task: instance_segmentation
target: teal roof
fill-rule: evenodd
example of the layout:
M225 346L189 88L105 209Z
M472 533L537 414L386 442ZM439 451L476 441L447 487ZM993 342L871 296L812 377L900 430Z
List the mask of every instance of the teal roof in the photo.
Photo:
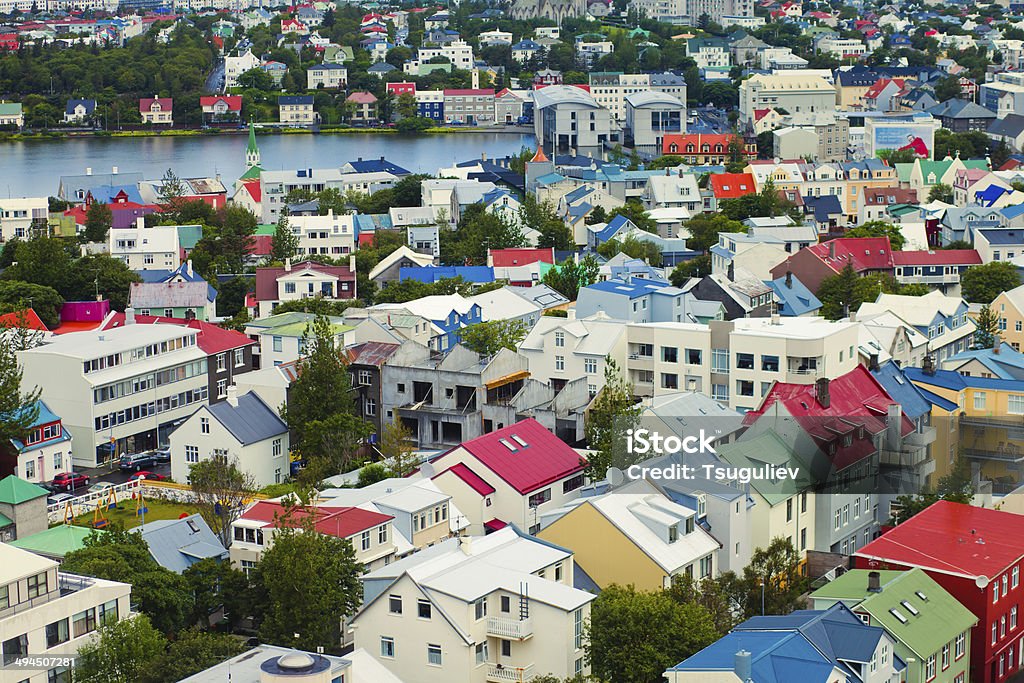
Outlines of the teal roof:
M199 240L203 238L203 229L201 225L182 225L177 227L177 229L181 249L190 250L194 249Z
M42 555L52 557L62 558L69 553L84 548L86 539L95 531L102 534L107 532L86 527L63 524L49 528L44 531L10 542L10 545Z
M0 102L0 115L7 116L17 116L22 114L22 107L21 103L6 103Z
M0 481L0 503L4 503L14 505L38 498L46 496L48 491L34 484L21 479L14 475L11 475Z

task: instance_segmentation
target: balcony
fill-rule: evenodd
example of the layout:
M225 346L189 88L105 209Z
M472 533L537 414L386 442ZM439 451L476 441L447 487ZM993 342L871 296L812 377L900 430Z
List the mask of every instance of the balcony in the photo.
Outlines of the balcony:
M907 447L916 448L923 448L933 443L936 438L936 429L933 425L929 425L918 431L916 430L904 437L904 442Z
M530 618L522 619L516 619L500 617L488 617L486 630L487 635L508 640L525 640L533 636L532 620Z
M498 665L488 665L486 680L493 683L525 683L532 680L535 676L534 667L531 663L525 667L517 667Z

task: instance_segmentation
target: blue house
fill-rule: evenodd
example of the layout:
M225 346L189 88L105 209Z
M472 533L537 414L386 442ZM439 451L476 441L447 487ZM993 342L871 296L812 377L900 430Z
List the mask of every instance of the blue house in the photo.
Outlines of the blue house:
M376 304L372 310L402 311L419 316L431 322L433 328L430 343L432 349L438 351L448 351L460 341L463 328L482 322L482 307L458 294L428 296L402 303Z
M585 318L601 312L614 319L640 323L657 322L682 322L704 324L711 320L724 320L725 308L719 301L705 301L688 292L663 282L636 278L626 280L612 279L596 283L580 289L576 305L577 318Z
M410 266L400 268L399 275L399 281L412 280L429 284L435 283L443 279L449 279L460 277L467 282L478 284L494 282L494 272L492 267L486 266Z
M942 362L943 369L952 370L967 376L992 377L1009 380L1024 380L1024 354L1012 348L1009 344L1000 343L994 348L967 350L950 357ZM1002 318L1000 323L1001 329L1005 329L1006 319Z
M821 301L796 277L789 273L784 277L764 282L773 290L778 314L788 317L815 316L822 305Z
M865 625L845 604L839 603L824 611L800 610L784 616L760 616L747 620L721 639L665 672L668 683L696 683L708 677L731 673L740 681L755 681L759 683L784 683L839 680L858 683L869 680L869 664L873 670L870 680L894 680L907 666L895 653L895 641L882 627Z

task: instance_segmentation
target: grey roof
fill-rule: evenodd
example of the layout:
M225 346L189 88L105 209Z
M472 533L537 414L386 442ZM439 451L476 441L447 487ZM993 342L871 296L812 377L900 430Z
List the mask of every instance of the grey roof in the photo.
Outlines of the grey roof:
M1015 138L1024 132L1024 115L1016 114L1009 114L1001 119L997 119L990 124L988 130L988 134Z
M203 559L213 558L223 560L228 558L228 552L199 513L180 519L154 521L132 529L133 533L140 533L147 544L151 555L158 564L179 574L193 564Z
M237 407L228 401L224 401L205 407L221 425L222 424L243 446L287 433L287 426L276 412L254 393L250 392L237 397Z
M996 113L972 102L965 100L954 98L941 103L926 110L929 113L936 117L940 117L956 119L987 118L996 119Z
M155 283L139 282L131 284L130 295L130 304L136 309L147 309L188 307L200 308L208 304L208 286L206 282L199 281L195 282L167 282Z

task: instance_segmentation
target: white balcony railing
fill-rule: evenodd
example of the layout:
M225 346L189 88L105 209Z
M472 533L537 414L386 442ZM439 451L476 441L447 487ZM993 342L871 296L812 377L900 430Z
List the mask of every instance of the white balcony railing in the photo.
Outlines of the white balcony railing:
M526 683L530 681L535 677L534 666L531 664L524 667L517 667L498 665L488 665L487 674L487 681L493 683Z
M489 617L487 623L487 635L507 639L523 640L533 635L532 621L528 618L522 620L500 617Z

